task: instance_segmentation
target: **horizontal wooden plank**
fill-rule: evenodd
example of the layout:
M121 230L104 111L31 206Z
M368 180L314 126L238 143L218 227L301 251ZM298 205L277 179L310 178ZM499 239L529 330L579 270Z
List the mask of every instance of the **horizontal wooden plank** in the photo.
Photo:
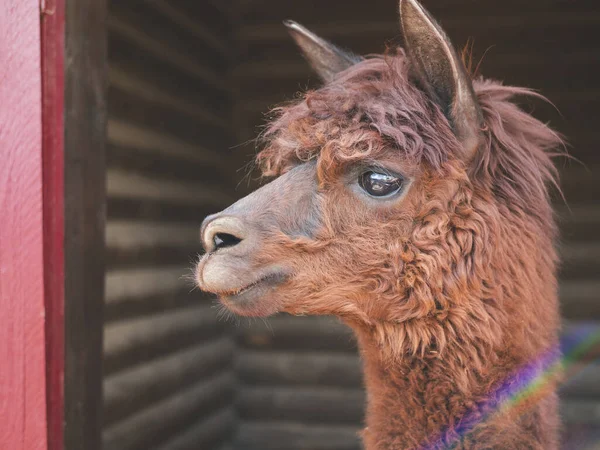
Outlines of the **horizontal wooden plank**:
M126 147L109 144L107 148L107 166L113 169L169 180L194 181L200 181L208 186L218 187L220 190L232 192L233 190L231 177L233 170L224 170L219 166L224 158L220 155L216 157L216 161L199 162L186 160L175 155L168 155L149 154L145 151L130 147Z
M214 156L219 154L220 150L229 148L231 144L231 133L220 127L216 127L209 123L200 122L195 118L186 113L182 113L174 109L148 100L113 85L109 88L108 101L108 113L111 120L122 121L163 134L174 136L193 145L200 145Z
M600 297L600 282L596 277L595 279L563 282L560 286L560 294L561 306L563 317L573 320L584 320L592 318L600 318L600 303L598 300Z
M586 204L572 204L562 205L556 208L561 235L562 239L568 242L580 243L594 241L598 238L598 226L600 223L600 208L595 204L590 202Z
M228 46L232 46L232 35L235 31L234 28L237 15L237 3L234 7L231 0L211 0L200 3L195 0L173 0L168 2L196 23L200 24L219 39L225 42Z
M255 322L250 324L248 328L238 330L238 341L241 346L248 349L260 350L319 351L324 350L355 353L356 349L356 342L350 329L334 318L321 316L317 317L296 317L283 314L266 319L266 324Z
M105 325L104 338L104 365L105 376L127 367L131 367L164 355L222 335L227 330L227 324L216 320L216 311L208 304L202 304L156 314L112 322Z
M565 89L580 89L586 87L596 86L596 76L599 71L600 64L595 57L596 51L587 51L573 52L565 57L564 64L556 65L554 55L543 54L539 55L519 54L513 51L486 57L481 66L481 73L487 77L504 80L508 84L528 87L551 92L560 88ZM234 69L233 76L240 83L242 92L250 92L255 96L266 92L271 94L277 87L277 92L281 92L281 86L288 86L287 92L294 92L298 86L304 85L311 75L310 67L299 57L291 56L285 60L265 59L259 61L253 60L240 64ZM552 78L547 76L549 69L553 74Z
M587 242L574 242L564 243L559 246L559 254L562 261L560 271L561 280L572 282L591 280L598 278L600 274L600 236L596 236L594 240L587 240Z
M357 355L322 352L317 353L265 352L246 350L236 357L236 372L240 380L244 383L250 385L283 386L330 386L340 388L362 388L362 365Z
M247 450L358 450L362 448L359 437L359 431L357 427L339 426L308 425L300 423L292 423L280 421L266 422L253 421L242 423L239 427L234 444L234 448L241 448Z
M134 415L105 429L102 438L104 448L115 450L131 450L146 449L172 438L192 425L198 422L199 418L209 418L213 412L225 407L232 399L235 379L232 373L224 373L207 380L202 381L169 397ZM223 424L211 424L217 427L223 426ZM227 416L233 418L233 413Z
M199 80L214 89L231 94L232 92L231 84L225 81L223 76L209 66L203 64L196 60L192 54L172 44L170 45L163 42L160 36L156 36L151 30L145 30L130 23L130 19L126 19L110 14L108 22L108 29L110 33L115 34L139 48L141 50L150 54L155 58Z
M193 269L203 251L202 247L198 243L186 244L188 245L176 247L155 245L155 246L134 249L112 248L107 248L105 258L107 271L115 271L121 269L144 269L158 266L173 265L180 265L187 262L189 264L188 273Z
M357 450L362 448L358 434L360 430L349 427L312 426L303 424L292 424L284 422L246 422L241 424L236 439L236 448L242 448L246 450L336 450L348 449ZM594 449L597 442L600 437L600 427L586 426L567 424L564 431L565 439L563 448L567 450Z
M585 319L573 320L564 319L563 322L560 345L562 353L568 357L570 363L582 364L591 362L596 359L600 358L600 342L598 342L598 336L600 336L600 321L589 316ZM571 360L576 357L575 361Z
M206 216L221 211L225 205L203 205L191 207L185 204L175 204L164 201L146 198L142 199L113 197L107 199L107 213L109 220L130 221L146 221L155 223L174 224L178 224L187 223L191 226L198 227ZM185 235L187 239L191 235Z
M562 450L579 450L583 449L588 450L598 450L598 442L600 442L600 426L586 425L574 425L572 424L564 427Z
M242 423L237 434L236 441L237 448L242 448L250 450L262 450L266 449L273 450L325 450L358 449L362 448L358 435L359 429L352 427L324 426L317 426L298 423L278 422L252 422ZM596 443L600 435L600 427L581 426L570 423L565 425L565 449L571 450L596 447L583 446L583 442L588 445Z
M131 320L137 318L145 316L149 316L195 306L202 304L208 304L215 305L217 301L211 294L207 294L195 289L191 290L186 288L185 290L178 289L167 294L153 295L143 298L137 298L125 299L117 303L111 303L105 304L104 311L104 320L105 324L121 321Z
M231 368L234 346L233 341L227 336L214 341L206 342L165 356L111 375L105 378L103 384L104 406L104 427L108 426L150 406L155 403L207 377Z
M137 125L108 118L107 137L109 143L121 148L131 148L141 151L147 152L148 157L156 156L177 158L200 164L211 164L218 168L222 169L223 160L214 153L200 145L196 143L192 144L178 138L179 137L159 133L154 130L142 127Z
M560 390L561 396L567 400L572 399L584 399L588 400L593 399L600 402L600 361L590 361L574 364L567 372L566 379L563 383Z
M571 222L567 224L560 224L560 237L566 241L577 243L583 243L587 241L591 242L595 241L598 237L598 222L588 221L579 221L575 222Z
M234 199L229 190L198 182L189 182L160 179L153 177L141 175L119 169L109 169L107 171L107 196L112 197L119 197L165 201L186 205L190 207L205 205L224 207L232 203Z
M566 200L567 206L560 202L562 208L561 213L562 218L567 221L572 217L576 217L577 212L585 217L588 213L581 210L573 209L569 210L566 206L573 208L578 208L581 203L583 207L589 206L590 208L600 196L600 183L598 183L598 174L600 174L600 166L586 163L582 164L575 162L568 164L566 168L561 167L560 184ZM600 224L600 208L597 216ZM597 139L600 143L600 132Z
M569 399L568 401L563 401L561 404L561 415L563 422L568 425L589 425L600 426L600 401L582 400L573 400Z
M216 38L210 31L203 27L199 23L192 27L193 22L185 21L185 14L172 5L161 0L122 2L115 3L111 10L111 16L150 36L156 36L166 46L186 56L188 60L207 67L218 76L226 75L230 60L229 56L233 50L233 46L228 46L222 41Z
M238 396L236 403L241 418L261 421L278 420L307 423L323 424L354 425L359 426L363 420L365 404L365 392L361 389L344 389L329 387L310 388L306 387L264 387L244 386Z
M556 214L559 225L570 225L576 223L583 223L596 224L600 223L600 208L596 203L585 201L579 202L569 202L565 203L561 202L554 205L554 210ZM582 182L582 189L589 185L588 183Z
M514 17L514 26L545 21L550 16L570 18L596 13L593 2L585 0L575 2L564 0L549 0L545 2L530 1L524 4L515 0L500 2L481 2L448 0L426 1L427 9L447 27L447 21L456 20L462 25L473 22L492 27L497 18ZM397 20L397 11L394 4L386 0L374 0L368 3L362 2L345 2L341 0L329 0L325 3L312 0L299 3L295 2L278 2L274 0L253 1L255 0L245 0L240 5L243 23L258 26L290 19L313 24L325 21L370 21L386 19Z
M142 220L109 220L106 227L106 245L110 251L115 251L119 250L126 251L131 251L151 249L155 247L164 248L181 248L194 250L194 246L198 246L200 239L199 233L200 223L196 222L187 223L146 221Z
M179 85L173 83L168 86L158 86L154 84L140 73L132 74L123 69L114 62L110 62L109 73L109 78L110 86L131 94L148 102L161 105L166 108L174 110L193 118L199 122L205 123L223 129L227 129L230 125L229 121L225 118L221 117L210 109L189 100L189 93L178 91L172 91Z
M526 17L520 11L518 15L494 17L494 21L484 20L472 16L454 17L445 17L442 24L456 47L462 48L471 38L474 42L474 55L476 62L488 50L486 58L514 50L527 54L547 53L550 46L558 53L565 53L577 49L594 49L598 47L598 41L585 37L592 35L600 19L599 14L571 14L566 16L551 12L545 16ZM390 14L385 15L380 12L378 16L370 18L359 18L345 21L336 16L321 16L321 19L314 17L306 21L289 14L280 19L259 24L246 24L238 30L243 49L242 56L248 60L281 59L300 54L281 20L292 19L301 23L322 37L358 54L383 53L387 47L394 47L402 44L398 19ZM527 20L527 26L521 25ZM271 44L277 42L277 47Z
M166 295L175 291L184 291L193 288L192 279L193 275L191 266L181 265L144 268L121 269L111 270L106 273L106 279L105 302L109 304L132 299L142 299L151 295Z
M370 22L338 23L334 21L330 24L312 24L308 22L300 22L319 35L342 48L355 54L364 55L376 53L384 53L388 47L393 48L401 44L399 34L399 22L383 19L386 21ZM301 55L300 51L280 19L279 20L258 26L241 26L239 34L242 43L240 57L237 63L248 61L265 61L271 59L277 61L292 59ZM277 45L273 45L276 41Z
M213 88L212 84L204 81L175 65L166 63L157 52L139 46L119 34L109 33L108 37L110 53L109 66L117 67L134 79L140 79L146 84L160 86L163 91L170 93L174 97L186 99L201 108L210 111L218 117L227 118L231 110L233 99L231 93Z
M203 23L196 18L192 18L180 7L182 2L177 2L161 0L151 0L146 2L155 10L168 19L178 27L202 42L222 55L225 60L230 60L233 56L233 46L231 40L231 36L235 30L227 28L226 35L218 36L207 24ZM223 14L223 18L232 13L229 11ZM207 19L204 15L203 19Z
M564 136L567 147L568 154L576 159L572 161L567 160L559 161L559 166L564 165L591 167L599 165L597 158L590 158L593 154L591 148L583 147L597 144L600 134L594 126L594 122L590 115L600 107L600 97L595 90L595 84L590 84L589 80L580 79L574 83L564 78L571 76L567 69L557 74L558 81L549 81L553 83L562 83L566 89L573 89L572 98L561 95L551 94L555 91L543 87L549 82L543 79L538 84L534 76L522 83L518 80L512 84L527 84L537 89L549 99L553 104L542 102L529 102L531 106L526 106L522 108L531 113L538 119L548 123L553 128L558 130ZM515 73L522 81L528 76L525 72ZM598 68L590 67L590 72L600 72L600 65ZM582 90L577 89L577 83L580 83ZM577 78L578 74L572 74L572 78Z
M194 423L171 439L160 445L155 447L155 450L193 450L204 449L227 450L234 450L229 443L223 444L224 441L231 441L234 431L236 417L234 413L231 409L224 409L204 419Z

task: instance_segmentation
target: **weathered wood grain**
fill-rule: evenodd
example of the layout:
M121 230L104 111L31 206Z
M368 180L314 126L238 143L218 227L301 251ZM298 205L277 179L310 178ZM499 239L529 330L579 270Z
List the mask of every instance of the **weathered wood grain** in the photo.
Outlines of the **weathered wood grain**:
M312 386L362 389L362 365L357 355L333 352L305 353L280 351L274 352L265 352L246 350L236 357L236 372L241 382L247 385L262 386L284 386L288 387L297 386Z
M269 422L252 421L243 423L239 428L233 448L244 450L358 450L362 448L359 438L359 431L358 427L323 425L308 425L301 423L285 422L281 421Z
M226 157L232 144L231 114L233 90L228 77L234 48L231 44L232 31L222 12L208 4L200 16L190 15L180 0L168 2L158 0L122 2L111 0L108 24L109 62L107 177L108 210L104 361L104 445L106 449L151 449L215 448L229 443L234 422L233 401L234 380L231 374L234 344L231 337L226 337L228 324L218 319L210 297L193 290L191 267L200 251L199 228L205 216L218 211L235 199L236 166Z
M331 351L356 353L356 342L350 329L341 323L338 319L331 317L296 317L283 314L266 319L266 323L252 322L248 326L238 328L238 341L240 346L244 348L264 351L285 350L290 352L297 351Z
M318 424L326 423L330 425L353 425L360 424L364 418L365 394L364 389L343 389L335 387L279 387L267 386L255 387L243 386L237 400L237 405L240 416L246 420L275 421L279 420L284 421Z
M112 424L168 396L220 371L230 370L234 347L232 340L228 337L222 337L213 341L203 342L190 348L168 354L164 357L153 360L148 363L128 368L104 379L104 422L105 426Z
M105 176L105 152L107 73L106 23L107 6L105 0L66 0L65 87L65 320L66 358L65 381L65 450L100 450L101 414L102 344L104 272Z
M162 314L158 313L110 323L105 326L104 347L104 373L109 375L119 370L149 361L153 359L215 337L222 335L226 324L216 321L214 310L208 305L191 305L191 306L166 312Z
M227 406L232 401L234 380L233 374L225 372L181 390L176 394L145 409L138 412L134 415L104 430L103 435L103 444L105 449L120 450L147 449L157 445L187 430L202 418L208 418L215 412ZM210 424L214 427L222 427L223 423Z
M187 429L183 430L176 436L162 444L156 447L156 450L195 450L199 449L232 450L231 444L222 444L230 441L235 431L236 419L235 411L229 408L225 408L207 418L202 418L189 426Z

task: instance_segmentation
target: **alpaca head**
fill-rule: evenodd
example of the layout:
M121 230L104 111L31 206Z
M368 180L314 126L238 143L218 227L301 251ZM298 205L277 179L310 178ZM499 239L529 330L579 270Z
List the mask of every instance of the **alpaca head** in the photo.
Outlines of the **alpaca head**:
M320 89L306 93L302 101L277 109L277 116L264 134L265 148L257 158L264 175L275 179L218 214L206 218L201 230L206 253L197 266L197 282L202 289L217 294L225 306L240 315L263 316L283 311L295 314L334 314L356 323L404 323L417 319L478 314L488 306L480 304L482 296L498 294L485 291L494 289L493 259L502 233L494 228L506 212L517 215L524 214L535 223L550 222L545 182L552 176L552 167L544 151L556 145L556 135L506 100L517 91L484 81L473 83L443 30L415 0L400 0L401 28L406 48L393 55L365 59L347 54L293 22L286 23L308 61L326 83Z

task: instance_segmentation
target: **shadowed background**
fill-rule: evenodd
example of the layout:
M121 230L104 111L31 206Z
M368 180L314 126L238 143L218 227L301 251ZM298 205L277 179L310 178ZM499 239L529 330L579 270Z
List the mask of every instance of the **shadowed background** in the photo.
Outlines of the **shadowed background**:
M212 299L191 289L191 284L182 279L199 251L199 225L205 215L222 209L257 184L240 182L255 151L253 142L270 107L295 97L298 92L318 85L281 23L285 19L296 20L324 37L360 54L379 53L399 41L396 0L204 0L111 0L109 22L108 224L107 237L108 258L104 350L104 449L267 449L308 450L361 448L356 433L361 426L364 403L360 364L350 332L331 318L299 318L282 315L263 321L218 321ZM556 200L562 231L561 299L566 333L588 322L595 326L600 323L600 238L597 232L600 221L600 163L598 117L600 106L600 10L593 0L504 0L424 0L424 4L440 22L459 49L473 37L473 58L483 75L539 90L555 104L560 114L551 105L527 100L522 106L567 136L570 153L585 164L561 162L562 184L568 204ZM566 449L600 449L600 351L595 350L562 390Z

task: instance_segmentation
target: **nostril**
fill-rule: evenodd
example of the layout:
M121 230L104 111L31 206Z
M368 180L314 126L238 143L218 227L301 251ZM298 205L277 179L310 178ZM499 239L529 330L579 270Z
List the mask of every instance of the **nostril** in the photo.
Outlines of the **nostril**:
M205 251L208 253L221 249L236 246L246 239L249 231L247 225L239 218L231 216L218 216L209 216L203 223L201 230L201 238Z
M215 234L213 239L214 245L216 250L223 248L231 247L236 245L240 243L242 239L239 238L231 234L227 233L220 232Z

